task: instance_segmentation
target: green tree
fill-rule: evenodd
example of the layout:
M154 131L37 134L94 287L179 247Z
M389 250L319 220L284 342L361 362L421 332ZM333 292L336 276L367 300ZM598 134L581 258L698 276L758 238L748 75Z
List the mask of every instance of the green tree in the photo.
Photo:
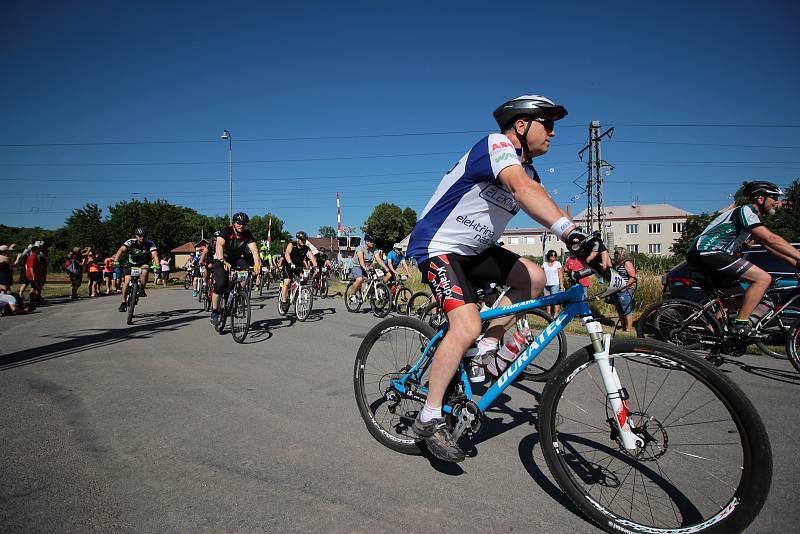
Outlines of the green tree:
M77 246L82 248L87 246L93 249L108 252L108 248L110 244L102 218L102 211L97 204L88 203L82 208L77 208L73 210L71 215L67 218L65 226L66 236L73 246Z
M675 241L671 247L672 253L681 257L685 256L693 239L702 232L705 228L718 214L718 212L711 214L703 213L699 215L692 215L688 216L682 232L679 238Z
M402 214L404 222L403 231L404 237L408 235L411 231L415 225L417 221L417 215L415 211L409 207L408 207L403 210Z
M331 226L321 226L319 229L319 234L321 237L325 237L329 238L338 236L337 235L337 233L336 229Z
M364 226L365 232L370 234L376 239L376 243L380 249L385 250L390 249L393 243L401 241L405 236L406 220L403 215L403 211L397 205L389 203L381 203L375 207L373 211L366 221Z

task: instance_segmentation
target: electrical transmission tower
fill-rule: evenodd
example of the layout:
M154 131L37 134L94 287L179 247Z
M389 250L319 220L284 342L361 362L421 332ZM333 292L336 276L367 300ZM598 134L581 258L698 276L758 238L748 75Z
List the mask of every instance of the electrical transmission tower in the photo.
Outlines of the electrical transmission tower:
M581 161L583 161L583 155L588 150L589 154L586 190L587 196L586 228L587 232L599 231L604 241L608 243L607 229L605 223L605 211L603 193L603 170L607 169L606 173L610 173L615 167L601 158L601 140L605 137L611 138L615 128L610 128L600 134L600 121L592 121L589 126L589 142L578 154Z

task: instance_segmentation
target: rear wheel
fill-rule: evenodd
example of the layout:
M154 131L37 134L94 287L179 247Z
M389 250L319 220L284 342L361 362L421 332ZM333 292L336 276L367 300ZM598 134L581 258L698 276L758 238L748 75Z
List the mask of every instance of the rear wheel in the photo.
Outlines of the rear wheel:
M192 275L190 273L186 273L183 283L184 287L184 289L188 290L192 285L193 279Z
M320 292L320 298L325 300L328 296L329 290L329 286L328 277L324 275L321 281Z
M539 382L546 382L552 375L558 363L564 360L567 355L567 341L565 333L562 329L554 340L542 349L538 356L521 372L526 379ZM532 309L527 312L526 317L530 331L530 335L535 338L555 319L543 309Z
M789 360L798 372L800 372L800 322L797 322L789 331L786 337L786 352Z
M218 333L221 335L224 333L224 329L228 313L229 295L227 296L222 296L221 299L219 318L218 324L216 328Z
M427 307L430 303L432 299L432 295L425 291L419 291L412 294L408 301L406 313L408 315L416 317L421 319L424 314Z
M769 334L769 337L757 341L755 345L765 354L778 359L787 359L786 344L788 334L794 324L800 321L800 308L793 306L787 306L761 328L761 332Z
M424 323L432 328L437 329L447 320L446 315L439 306L436 300L432 299L424 311L421 319Z

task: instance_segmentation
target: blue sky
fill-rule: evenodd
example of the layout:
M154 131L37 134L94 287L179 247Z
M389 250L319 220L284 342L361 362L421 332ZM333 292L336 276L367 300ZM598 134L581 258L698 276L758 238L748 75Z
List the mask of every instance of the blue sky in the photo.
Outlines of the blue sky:
M0 118L0 179L3 189L0 222L6 225L59 227L74 208L93 201L102 207L131 198L163 198L210 215L227 213L227 143L218 138L225 127L233 134L234 211L278 214L292 231L336 224L335 192L342 192L343 224L360 227L375 204L386 201L421 211L442 175L477 139L496 129L490 112L503 101L523 93L543 93L569 108L569 116L559 123L550 153L534 162L555 198L563 207L582 189L573 183L587 168L576 155L587 139L591 119L616 128L613 139L603 143L603 158L617 166L605 184L608 204L666 202L696 213L720 208L743 179L771 179L784 186L800 176L800 107L797 103L800 6L795 2L512 2L296 2L289 5L261 2L46 2L6 1L0 21ZM510 226L532 226L528 216L518 215ZM584 195L572 204L574 213L585 207Z

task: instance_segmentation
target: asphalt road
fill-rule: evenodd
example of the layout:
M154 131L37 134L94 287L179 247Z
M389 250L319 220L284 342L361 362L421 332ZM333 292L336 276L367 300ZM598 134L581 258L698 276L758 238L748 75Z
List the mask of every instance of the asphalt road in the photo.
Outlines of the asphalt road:
M594 528L568 506L545 468L534 423L540 386L527 382L511 387L509 400L488 414L495 435L477 444L477 455L454 467L416 456L400 455L378 444L365 429L354 402L352 379L354 355L365 333L378 321L370 314L348 314L339 297L316 302L312 316L304 324L277 315L274 297L253 303L253 330L244 345L214 333L189 292L178 288L153 291L139 304L134 324L126 327L115 296L44 307L34 315L0 319L0 532L157 532L232 531L263 532L596 532ZM723 367L758 407L769 431L775 464L772 488L767 504L749 532L765 533L793 531L800 522L796 485L800 472L797 457L799 376L787 362L747 354ZM570 337L570 353L581 341Z

